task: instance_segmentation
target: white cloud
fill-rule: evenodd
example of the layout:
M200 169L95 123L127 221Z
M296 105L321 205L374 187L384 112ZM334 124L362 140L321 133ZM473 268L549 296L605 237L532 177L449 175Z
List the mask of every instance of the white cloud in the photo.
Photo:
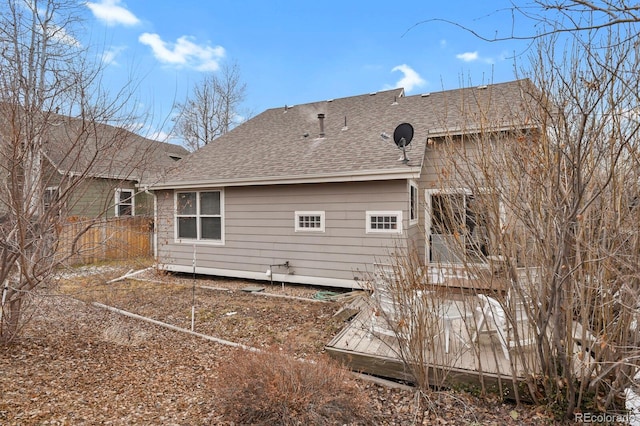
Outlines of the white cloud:
M66 31L63 27L52 26L48 28L51 36L58 41L66 45L74 47L81 47L81 43L75 38L68 33Z
M120 25L131 26L138 24L140 21L136 16L124 7L120 5L120 0L102 0L96 3L88 2L86 4L93 14L97 19L103 21L110 26Z
M488 64L495 64L496 62L500 62L506 60L508 56L507 52L502 52L495 57L488 57L480 56L478 52L474 51L475 52L466 52L456 55L456 58L465 62L482 62Z
M456 58L461 60L465 62L472 62L478 60L479 56L477 51L473 51L475 52L467 52L459 54L456 55Z
M150 139L162 142L168 142L169 138L169 134L161 130L153 132L152 132L145 136L149 139Z
M391 70L392 72L399 71L403 73L403 76L395 85L396 88L403 87L407 92L411 92L415 88L424 86L427 82L414 70L406 64L402 64L395 67Z
M216 71L219 67L219 62L225 55L225 49L220 46L199 45L191 41L191 37L183 36L177 39L176 43L171 43L163 41L158 34L144 33L139 38L140 43L147 45L151 48L156 58L161 62L172 65L189 67L199 71Z
M163 142L167 142L170 136L168 133L161 129L157 129L148 123L140 122L131 122L124 126L125 129L131 132L139 135L148 139L150 139ZM143 107L140 104L139 107Z
M126 49L126 47L122 46L118 46L120 47L112 47L108 50L103 53L102 56L102 63L106 65L119 65L116 59L118 55Z

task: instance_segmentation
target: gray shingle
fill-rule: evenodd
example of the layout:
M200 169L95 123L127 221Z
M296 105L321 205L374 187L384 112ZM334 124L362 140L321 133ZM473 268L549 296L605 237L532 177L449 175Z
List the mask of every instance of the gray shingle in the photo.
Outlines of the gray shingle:
M53 116L49 121L54 124L48 127L47 135L42 139L45 155L61 173L84 174L93 177L97 177L154 182L167 171L177 166L174 158L184 158L190 153L182 146L147 139L124 129L104 124L88 123L78 119L62 116Z
M158 187L198 185L250 184L268 180L277 181L300 179L337 179L354 174L383 174L413 167L419 169L422 163L427 139L448 132L466 132L481 128L494 128L520 126L527 121L523 86L530 86L528 79L476 88L468 88L404 97L402 89L398 89L332 100L267 110L229 132L185 159L179 170L174 171ZM414 126L414 137L409 149L410 164L405 165L399 160L401 153L391 139L383 140L380 136L382 132L392 135L395 128L404 121ZM324 114L324 137L319 137L320 129L318 114Z

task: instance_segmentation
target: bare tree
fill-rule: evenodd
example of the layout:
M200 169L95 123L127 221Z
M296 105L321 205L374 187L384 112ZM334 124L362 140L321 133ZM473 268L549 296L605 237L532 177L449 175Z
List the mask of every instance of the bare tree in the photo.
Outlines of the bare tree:
M65 219L62 211L74 201L73 194L85 184L94 173L109 174L113 167L121 167L112 156L98 155L106 150L113 152L127 142L128 131L105 133L103 123L116 119L127 120L121 109L128 99L124 91L117 94L117 102L110 99L97 84L101 69L87 61L89 51L77 41L75 31L79 22L79 3L69 0L4 0L0 5L0 281L1 285L0 324L0 342L13 339L20 331L26 306L37 289L49 283L55 271L66 259L57 250L58 236ZM48 146L62 141L56 152L68 172L61 175L51 168ZM111 158L112 163L105 163L101 158ZM55 185L56 191L48 191Z
M508 291L536 296L528 311L531 330L535 330L535 363L529 363L519 350L518 365L527 367L529 399L562 408L567 419L572 419L575 409L603 410L624 409L624 390L634 387L640 364L637 329L640 306L640 212L638 208L640 107L637 34L640 21L640 6L623 1L537 0L530 5L515 4L507 10L514 22L506 34L483 34L460 23L443 19L426 20L415 25L438 21L450 23L486 41L530 40L529 62L521 72L532 80L521 89L535 107L513 112L526 115L530 129L514 128L508 131L486 120L478 126L476 117L468 117L480 131L471 136L460 137L453 134L434 144L432 149L442 151L442 190L457 188L474 196L474 209L483 213L487 253L470 257L465 225L455 229L449 248L465 269L481 277L482 262L490 263L493 254L506 261ZM465 217L466 197L440 197L443 216ZM520 17L536 25L536 33L517 33L524 26L514 25ZM513 330L516 326L506 298L499 301Z
M418 22L408 29L407 32L419 26L437 22L445 23L459 28L470 33L479 39L490 42L498 42L512 40L526 40L533 41L551 36L563 34L571 35L613 27L629 26L640 22L640 6L636 4L630 4L624 0L561 0L557 1L541 0L534 0L529 4L523 4L513 1L511 7L495 10L490 14L500 16L505 15L505 23L511 20L511 25L507 25L491 34L483 32L473 27L454 20L443 18L432 18ZM531 27L527 25L519 25L523 22L527 24L535 24L535 32L528 32Z
M533 354L518 346L510 359L515 389L539 403L558 406L570 420L576 409L606 410L625 409L621 395L632 386L640 365L640 350L637 330L640 313L640 217L639 200L640 95L636 89L640 84L638 46L631 34L612 26L596 31L584 31L567 50L556 51L558 33L540 40L520 92L527 102L512 102L513 113L504 115L519 118L511 125L491 120L493 107L506 102L497 95L484 105L476 105L483 112L471 115L466 110L472 100L460 101L459 116L466 117L465 134L453 133L432 141L429 155L436 159L442 197L431 198L430 208L443 218L436 226L448 226L451 236L446 242L449 258L477 278L482 288L494 288L495 275L483 273L498 257L504 264L504 293L528 297L528 331L534 336ZM496 295L512 331L518 333L515 315L506 297ZM481 245L471 245L469 218L484 231ZM408 288L397 287L400 300L416 290L412 280L400 279ZM408 264L396 269L421 270ZM524 375L527 387L516 386ZM420 324L422 320L414 318L412 324ZM426 358L412 354L411 359ZM443 116L442 129L448 123Z
M177 106L181 113L175 120L174 133L183 138L188 149L195 151L208 144L218 137L226 133L246 117L241 116L239 109L246 96L246 85L241 81L239 68L236 64L230 65L226 64L222 67L220 76L212 73L208 75L195 86L191 95L184 104Z

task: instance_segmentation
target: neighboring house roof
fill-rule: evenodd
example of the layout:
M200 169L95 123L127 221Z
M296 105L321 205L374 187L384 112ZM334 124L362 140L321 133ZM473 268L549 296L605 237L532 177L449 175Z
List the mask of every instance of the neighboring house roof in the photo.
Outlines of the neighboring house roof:
M428 138L447 134L472 133L487 129L512 129L514 125L521 127L528 121L523 103L526 97L523 87L531 85L527 79L512 82L405 97L403 89L395 89L369 94L294 106L270 109L249 120L183 160L180 169L172 172L160 183L153 185L153 189L219 186L390 179L419 176ZM405 121L414 127L413 141L407 150L410 161L406 165L401 161L402 153L393 142L394 129ZM319 114L324 114L322 134ZM383 132L392 137L386 140L380 137Z
M48 121L49 125L43 143L44 154L56 169L63 174L82 175L101 178L131 180L139 182L153 183L176 165L176 160L187 156L189 152L182 146L161 142L145 138L124 129L104 124L86 122L79 119L54 114Z

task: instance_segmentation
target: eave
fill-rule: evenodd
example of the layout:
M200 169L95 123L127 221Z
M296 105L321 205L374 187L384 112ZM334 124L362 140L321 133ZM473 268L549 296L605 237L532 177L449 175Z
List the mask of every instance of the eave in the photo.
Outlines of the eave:
M431 138L437 138L449 136L474 135L486 133L492 133L511 132L515 130L523 131L524 130L535 130L540 128L539 126L531 124L522 124L520 125L509 125L489 127L491 126L483 127L459 127L437 128L430 129L428 135Z
M215 187L260 186L323 183L354 182L374 181L404 179L418 179L422 168L415 166L395 169L370 171L354 172L339 174L304 176L289 176L275 177L271 176L259 178L252 177L248 178L221 179L169 182L151 185L147 189L152 190L175 189L193 189Z

